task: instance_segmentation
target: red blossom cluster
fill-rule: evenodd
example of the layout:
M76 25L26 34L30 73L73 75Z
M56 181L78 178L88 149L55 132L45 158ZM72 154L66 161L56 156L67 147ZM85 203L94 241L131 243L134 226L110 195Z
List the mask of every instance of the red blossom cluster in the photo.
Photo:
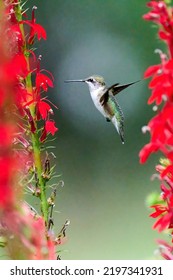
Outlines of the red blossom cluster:
M55 260L56 258L55 247L56 243L55 243L53 234L49 233L48 237L45 236L45 224L43 218L40 216L36 216L34 212L24 203L20 204L21 210L20 212L14 209L10 211L6 211L2 221L2 225L5 225L2 231L3 235L8 237L7 240L7 248L9 252L9 256L13 259L30 259L39 260L48 259ZM14 237L10 239L10 234Z
M12 54L11 64L8 70L8 75L16 78L16 98L17 104L21 111L29 118L31 123L33 122L32 115L27 115L27 108L33 104L37 109L36 120L43 119L45 123L44 132L45 136L43 141L50 132L53 136L57 130L56 126L54 121L50 119L50 115L53 114L53 111L48 103L49 102L43 94L48 91L48 87L53 87L53 77L51 73L46 70L40 68L40 57L36 58L35 54L31 48L35 40L46 39L46 31L40 24L36 23L35 13L36 7L34 6L32 10L32 20L23 20L17 17L16 9L18 9L18 1L9 1L9 5L5 0L7 6L6 13L9 18L8 19L9 28L8 29L8 35L12 37L11 48L11 56ZM32 74L33 78L34 77L32 85L27 84L27 78ZM26 35L22 34L27 32L29 33Z
M150 9L151 7L151 11L143 16L144 19L147 20L152 21L158 25L159 25L158 36L160 39L166 42L170 52L170 55L173 56L173 36L172 29L173 23L172 14L173 10L172 7L169 7L168 9L168 5L163 1L151 1L147 3L147 5Z
M146 5L151 9L144 17L144 19L152 21L158 25L158 37L166 43L168 50L168 55L164 54L161 50L156 50L160 55L160 64L151 66L147 69L144 75L145 78L152 77L149 86L152 92L148 100L148 104L151 104L155 102L155 107L157 110L157 114L149 122L145 130L149 131L151 137L149 143L143 147L139 154L141 163L146 162L151 153L161 151L165 158L161 160L162 164L156 166L159 176L161 192L160 201L151 206L155 211L150 216L157 219L153 227L157 229L160 232L168 229L173 238L173 8L169 6L163 1L151 1ZM165 241L159 241L161 255L167 259L173 259L173 246L169 246Z
M22 1L14 0L4 0L0 8L0 132L0 236L0 242L2 245L1 238L5 236L8 250L10 258L37 259L56 259L56 245L61 244L65 234L65 229L58 237L54 236L52 229L53 224L52 215L48 221L49 206L53 210L55 194L51 198L43 200L46 182L50 179L50 164L47 155L46 164L41 161L41 151L40 146L46 139L49 133L52 135L58 130L55 125L55 121L50 118L53 114L52 105L44 94L49 87L53 87L53 77L51 73L46 70L40 68L40 55L37 59L33 49L33 45L36 40L46 39L46 31L40 24L36 23L35 11L37 7L33 7L31 21L27 18ZM33 195L40 197L41 201L41 215L34 211L30 206L23 202L23 194L26 187L31 190ZM35 178L35 188L31 181L31 177ZM28 172L28 178L25 176ZM24 180L21 176L22 173Z
M7 112L7 102L12 103L14 99L14 94L12 97L11 93L15 84L15 74L9 75L11 68L14 74L13 66L10 55L5 51L6 46L5 41L7 42L8 37L4 39L3 35L6 28L6 24L4 19L2 17L1 22L2 20L0 31L0 39L1 37L0 44L0 132L1 130L0 137L0 212L14 204L14 191L12 185L13 180L16 168L17 162L15 158L12 154L12 148L13 136L16 130L16 125L15 127L14 121L9 118L10 114L12 114L12 109L10 105ZM0 14L3 14L3 10L1 6Z

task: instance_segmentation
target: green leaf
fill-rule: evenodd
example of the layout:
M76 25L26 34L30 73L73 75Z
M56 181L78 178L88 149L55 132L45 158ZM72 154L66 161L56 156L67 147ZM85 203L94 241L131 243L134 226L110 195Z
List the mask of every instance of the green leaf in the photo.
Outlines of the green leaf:
M163 1L167 4L171 4L172 0L165 0Z
M153 192L149 194L146 199L146 205L147 207L151 207L153 205L158 204L162 204L163 202L163 201L160 196L160 193L156 192Z

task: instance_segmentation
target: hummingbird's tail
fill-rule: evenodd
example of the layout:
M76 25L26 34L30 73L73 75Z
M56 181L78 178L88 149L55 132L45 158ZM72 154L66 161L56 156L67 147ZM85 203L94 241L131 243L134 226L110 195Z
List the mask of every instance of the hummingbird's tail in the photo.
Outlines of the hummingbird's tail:
M113 116L111 120L117 131L120 136L122 144L124 144L124 118L123 113L117 101L115 99L114 102L116 102L117 108L117 109L114 116Z
M122 121L117 120L116 116L115 116L111 119L113 120L111 120L115 127L117 131L120 136L122 144L124 144L124 122Z
M124 130L120 131L119 133L121 140L122 144L124 144Z

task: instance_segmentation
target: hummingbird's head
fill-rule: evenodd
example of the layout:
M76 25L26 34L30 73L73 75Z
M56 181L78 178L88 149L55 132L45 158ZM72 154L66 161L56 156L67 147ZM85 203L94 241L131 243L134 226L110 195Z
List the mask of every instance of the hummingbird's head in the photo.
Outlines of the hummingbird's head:
M92 75L94 76L91 76L85 79L79 80L67 80L64 82L84 82L88 84L90 92L91 91L92 91L96 90L100 88L105 89L106 85L104 80L103 77L96 75Z
M90 90L95 90L103 87L103 89L106 85L105 84L104 78L100 76L94 75L92 76L91 76L85 79L84 82L86 82L88 85Z

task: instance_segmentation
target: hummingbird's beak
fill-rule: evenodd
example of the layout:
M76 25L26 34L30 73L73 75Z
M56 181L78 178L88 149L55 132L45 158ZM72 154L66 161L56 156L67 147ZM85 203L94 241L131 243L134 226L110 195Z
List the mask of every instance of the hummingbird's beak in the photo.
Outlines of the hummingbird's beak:
M75 82L85 82L85 80L65 80L64 82L66 83Z

